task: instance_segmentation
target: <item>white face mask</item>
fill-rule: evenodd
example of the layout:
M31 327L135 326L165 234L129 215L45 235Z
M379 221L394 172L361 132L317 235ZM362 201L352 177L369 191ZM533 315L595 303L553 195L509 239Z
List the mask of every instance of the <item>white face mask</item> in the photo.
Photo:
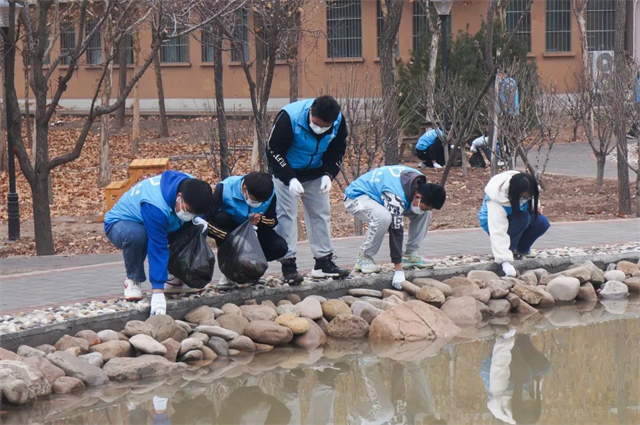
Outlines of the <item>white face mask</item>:
M309 125L312 131L316 134L322 134L328 131L331 127L331 126L326 127L322 127L318 126L312 122L310 121Z
M524 206L530 201L530 197L529 199L524 198L520 198L520 206Z
M184 203L181 198L179 198L181 206L181 211L176 213L177 216L181 221L186 222L193 220L196 216L197 215L186 211L185 206L184 208Z
M419 215L421 215L425 213L427 211L422 210L419 205L417 206L411 204L411 210L414 214Z
M260 201L255 201L251 199L245 191L244 187L243 185L243 189L242 194L244 198L245 201L250 208L257 208L259 207L264 203Z

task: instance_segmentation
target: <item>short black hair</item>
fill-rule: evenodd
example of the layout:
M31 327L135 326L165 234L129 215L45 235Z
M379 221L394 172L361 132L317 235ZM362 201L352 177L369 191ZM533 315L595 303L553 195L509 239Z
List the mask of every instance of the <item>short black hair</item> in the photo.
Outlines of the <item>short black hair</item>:
M338 117L341 110L340 106L336 100L332 96L328 95L324 95L316 98L313 103L311 107L311 112L313 116L320 119L325 122L329 123L333 123Z
M444 204L446 199L446 191L441 185L429 183L424 183L420 185L419 184L417 192L421 195L421 203L422 203L438 210L440 210Z
M212 191L210 184L202 180L190 178L181 182L178 189L178 193L180 193L184 202L189 205L191 213L198 214L203 214L207 212L211 203L213 198Z
M251 172L244 177L244 184L249 194L261 202L267 201L273 195L274 186L273 181L270 175L264 172Z

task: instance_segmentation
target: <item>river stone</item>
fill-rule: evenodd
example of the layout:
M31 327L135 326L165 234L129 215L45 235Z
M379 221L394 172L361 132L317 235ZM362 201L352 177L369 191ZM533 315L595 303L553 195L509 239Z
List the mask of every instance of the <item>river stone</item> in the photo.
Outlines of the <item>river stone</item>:
M104 366L103 370L109 378L115 381L132 380L139 380L147 378L157 378L173 376L180 376L188 367L183 363L172 363L163 357L154 355L143 355L136 358L115 358L110 361Z
M35 349L42 351L46 354L49 354L56 351L55 347L53 345L47 344L41 344L43 345L36 346Z
M181 356L180 357L180 362L190 362L199 361L204 359L204 354L201 350L197 349L195 349L187 352Z
M46 359L64 371L67 376L75 377L83 381L86 386L94 386L106 384L109 380L108 376L103 370L69 354L64 352L58 352L47 355ZM106 364L108 365L111 361L122 360L122 358L113 358Z
M480 288L476 283L464 277L454 277L444 281L445 284L449 285L452 289L452 296L456 297L469 296L474 292L479 290Z
M382 293L382 298L385 299L394 295L401 299L403 301L405 301L405 293L401 291L399 291L392 289L383 289L381 293Z
M591 277L591 271L587 267L583 266L577 266L579 267L572 268L564 271L558 274L568 277L573 277L578 279L580 284L590 281Z
M4 349L0 346L0 361L5 360L12 360L17 361L21 360L21 357L15 353L11 351Z
M524 285L514 285L514 292L518 297L526 302L531 305L537 305L545 298L544 291L541 287L536 286Z
M289 328L282 326L270 321L261 321L252 321L245 330L245 335L252 339L255 342L277 346L289 343L293 338L293 333ZM314 300L319 305L318 300Z
M277 318L277 314L275 309L269 306L257 305L244 305L240 307L244 317L250 322L255 321L273 321Z
M605 282L603 269L602 270L591 261L587 261L581 265L585 267L590 271L590 280L592 284L596 285L600 285Z
M210 360L215 360L218 356L214 351L205 345L199 349L203 354L203 360L207 361Z
M292 331L294 335L298 335L303 334L308 331L308 323L302 318L297 317L293 314L285 314L278 317L275 322L280 325L288 328ZM349 308L349 314L351 311Z
M489 289L492 299L498 299L505 298L510 293L511 285L508 283L501 280L493 280L488 283L486 289Z
M604 277L606 282L611 281L623 281L626 277L625 273L623 271L619 270L611 270L604 273Z
M229 348L227 341L219 337L212 336L209 340L209 342L205 345L211 349L219 356L227 357Z
M224 313L225 314L229 314L238 315L242 316L242 310L237 305L230 303L226 303L228 304L223 305L221 309Z
M357 297L367 296L377 298L382 298L382 292L377 290L368 289L360 288L353 288L348 291L348 294Z
M277 307L273 302L274 301L268 300L263 300L260 304L260 305L272 308L274 311L278 308Z
M491 298L491 291L489 288L485 288L474 292L470 294L472 297L484 304L487 304L488 302Z
M210 338L214 336L222 338L226 340L230 340L233 339L239 335L238 333L218 326L214 326L200 325L194 331L203 333L209 336Z
M492 317L503 317L508 315L512 307L510 303L505 299L493 299L488 302L487 306L491 313Z
M577 299L585 301L597 301L598 297L595 290L593 286L590 282L588 282L581 285L578 292Z
M403 290L416 297L420 290L420 287L410 282L405 280L405 281L401 282L401 286Z
M79 347L71 347L63 351L69 353L76 357L77 357L83 354L85 352Z
M633 263L629 261L624 260L617 263L616 270L622 271L626 276L630 277L632 276L639 271L640 271L640 267L636 264Z
M30 357L24 359L24 363L34 367L38 369L42 374L47 381L51 384L57 379L62 376L65 376L65 372L61 369L50 362L45 358L37 357Z
M333 299L327 301L321 305L324 317L330 322L340 314L352 314L351 310L345 302L338 299Z
M98 334L91 330L83 330L76 333L75 337L86 339L90 346L92 346L101 343L101 341L98 335Z
M467 275L467 279L475 282L481 289L486 287L490 281L501 279L498 275L493 272L489 271L477 270L471 270Z
M99 353L102 355L104 362L107 362L113 358L120 357L133 357L133 351L130 342L117 340L112 340L99 344L95 346L91 347L91 352Z
M116 332L112 330L106 329L108 330L103 330L97 333L97 335L99 338L101 343L104 343L110 341L118 341L119 339L119 334Z
M381 313L373 321L370 328L369 339L376 341L405 341L410 342L424 340L430 341L439 338L449 338L461 331L440 309L423 302L415 300L406 302L402 305Z
M26 404L30 400L29 393L29 388L25 382L17 379L7 379L6 383L3 383L2 377L0 377L0 395L5 399L11 404L18 406Z
M234 314L226 314L221 316L217 319L221 327L235 332L240 335L243 335L246 327L249 323L249 320L243 316L239 316Z
M536 314L539 314L538 310L523 300L520 300L517 307L515 307L514 312L521 316L526 317Z
M329 323L328 330L328 335L335 338L362 338L366 336L369 331L369 324L361 317L350 314L340 314Z
M296 305L300 308L300 317L306 317L315 320L320 319L323 315L322 307L319 301L315 300L317 299L307 297L302 301Z
M304 320L309 324L308 330L305 334L301 335L295 336L293 340L293 345L307 350L313 350L325 344L326 340L327 340L325 332L321 329L319 325L312 320L308 318L304 318L300 320Z
M487 320L491 318L491 312L487 306L487 305L477 300L476 301L476 306L482 317L482 320Z
M15 378L24 382L28 388L29 399L50 395L51 391L51 387L50 384L38 367L19 361L5 360L0 361L0 370L4 369L10 372Z
M536 274L533 271L529 270L524 273L520 276L520 280L522 280L523 281L525 285L536 286L538 285L538 278Z
M147 354L162 356L166 354L166 348L159 342L154 339L150 336L145 334L138 334L133 336L130 340L130 344L136 348L136 350L142 353Z
M346 295L339 298L339 299L343 301L349 306L350 306L355 302L361 300L358 298L350 295Z
M415 278L412 282L419 287L428 286L434 287L438 289L447 297L451 296L453 292L450 286L444 283L434 279L430 278Z
M577 296L580 286L580 282L577 278L560 276L551 280L547 285L547 291L553 296L556 301L573 301Z
M278 307L282 305L292 305L294 304L290 301L286 299L282 299L278 301L277 306Z
M208 342L209 338L206 334L199 332L194 332L188 337L190 338L194 338L199 340L202 341L203 344L206 344Z
M419 289L419 291L416 296L418 300L429 303L435 304L439 306L445 302L445 297L443 293L438 288L426 285Z
M461 297L448 299L440 309L458 326L474 326L482 321L482 315L477 306L475 298L468 296L463 296Z
M554 298L546 289L546 287L542 287L540 288L544 288L542 292L542 298L538 304L538 307L552 307L556 305L556 302Z
M84 383L80 380L76 378L63 376L57 379L54 383L52 387L55 394L67 394L76 391L84 389L85 387Z
M188 332L178 325L172 317L168 315L154 315L144 321L153 327L155 334L155 339L160 342L165 340L171 338L178 342L180 342L188 337Z
M628 287L623 283L618 281L610 280L605 283L600 291L600 298L607 300L612 300L623 299L628 296Z
M152 338L156 337L155 336L155 332L153 327L149 324L142 321L135 320L127 322L124 329L124 334L130 338L134 336L139 334L146 335Z
M623 282L628 288L630 292L634 292L635 293L640 292L640 277L629 277L631 278L626 278Z
M249 337L241 335L230 341L229 341L228 345L229 349L233 349L244 352L255 352L256 348L255 344ZM304 320L303 318L298 320Z
M256 348L255 354L267 353L267 352L271 351L276 347L266 344L254 343L254 344ZM309 319L304 319L307 320L311 320Z
M86 354L89 350L89 345L88 341L82 338L78 338L67 335L65 335L56 342L55 347L57 351L64 351L70 348L74 348L76 347L80 349L80 354Z
M180 343L180 349L178 353L178 356L182 356L188 352L193 350L197 350L199 349L204 345L202 341L195 338L187 338ZM152 353L147 353L150 354L154 354Z
M302 301L301 300L300 296L296 294L290 294L288 295L287 296L287 300L291 301L294 305Z
M513 287L518 284L522 285L526 285L526 283L522 280L517 278L504 276L500 279L508 283Z
M170 338L160 343L165 347L166 351L163 357L172 362L176 362L177 360L178 353L180 350L181 344L174 340Z
M351 305L351 310L353 314L364 319L370 325L372 322L382 311L369 303L362 301L357 301Z
M102 367L104 363L104 359L101 353L95 352L94 352L83 355L77 357L81 359L94 366L98 367Z
M323 317L314 321L322 330L325 334L327 333L329 322Z
M45 357L46 353L26 345L22 345L18 347L17 354L18 356L23 358L34 357Z
M542 268L539 268L531 270L537 276L538 280L538 284L542 284L541 280L544 278L549 276L549 272L546 269Z
M509 301L512 307L513 308L519 307L518 306L520 302L521 301L519 297L513 293L509 293L505 298L508 302Z
M248 299L250 300L245 300L243 305L258 305L257 300L255 299Z
M196 324L201 325L206 320L216 320L215 311L211 307L202 305L190 310L184 317L185 321Z
M300 312L301 314L300 307L298 306L290 303L288 304L283 304L277 307L276 311L278 315L289 314L293 314L297 317L300 317Z
M323 303L327 301L327 298L319 295L310 295L306 297L305 296L305 300L307 298L311 298L316 300L322 304Z

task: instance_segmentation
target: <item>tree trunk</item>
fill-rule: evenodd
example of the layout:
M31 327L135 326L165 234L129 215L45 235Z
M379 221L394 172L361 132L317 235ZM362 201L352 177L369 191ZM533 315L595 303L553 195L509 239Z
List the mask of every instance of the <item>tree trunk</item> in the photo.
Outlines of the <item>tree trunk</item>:
M110 132L110 114L101 115L100 141L99 160L99 169L98 186L103 187L108 185L111 179L110 174L111 169L110 164L110 148L109 144ZM107 66L103 90L101 96L101 105L104 107L108 106L110 102L113 79L113 62L111 60L103 66ZM104 41L103 58L108 58L112 56L113 52L113 44L109 35L112 33L111 26L108 22L105 30L106 36Z
M162 79L160 61L160 52L158 51L153 60L156 78L157 91L159 108L160 133L160 137L169 137L168 125L165 107L165 102Z
M25 81L24 86L25 89L24 94L24 105L25 111L24 115L25 119L25 132L27 136L28 145L31 146L32 152L32 163L35 163L35 158L33 154L36 148L35 139L32 129L30 115L29 95L30 87L30 78L29 67L25 64L28 64L29 57L29 48L23 47L22 56L23 61L24 77ZM28 43L23 43L23 46L28 45Z
M50 210L49 188L50 172L45 170L40 170L40 173L36 172L36 178L31 187L32 192L33 204L39 206L33 210L34 224L34 230L36 242L36 252L38 256L49 255L55 255L55 250L52 229Z
M216 102L217 126L218 124L219 140L220 174L220 179L222 180L230 176L231 172L229 164L228 135L227 124L227 120L224 102L224 82L223 78L224 72L224 68L222 58L223 44L222 46L223 34L222 28L218 26L215 31L213 43L214 43L214 82Z
M298 100L299 94L299 49L301 25L301 14L298 8L295 13L294 18L294 24L293 33L289 36L288 45L288 50L289 58L288 56L289 74L289 101L292 103Z
M126 42L126 36L123 35L118 51L119 70L118 74L119 78L119 97L126 91L127 75L127 68L126 59L127 55ZM120 130L124 128L125 124L125 120L126 102L123 102L122 106L116 111L114 125L116 129Z
M604 174L606 163L606 154L597 154L596 157L597 169L597 173L596 184L599 186L603 186L604 182Z
M8 165L8 149L6 135L6 130L5 111L4 102L0 102L0 172L4 172L7 171Z
M139 151L140 125L140 105L139 82L133 86L133 107L132 140L131 150L133 155L137 155ZM137 73L140 67L140 50L141 52L139 34L136 30L133 36L134 64L134 75Z
M626 117L621 110L616 115L618 119L614 122L617 144L618 193L619 201L619 214L631 215L631 197L629 181L628 151L626 134L627 128ZM626 22L626 2L616 1L616 23L614 67L614 79L619 80L624 79L626 63L625 62L624 38ZM619 99L624 99L626 88L626 81L618 81L615 83L616 97ZM621 105L621 109L624 109L626 105Z
M425 1L423 5L427 18L431 37L430 48L430 52L427 77L426 92L426 102L427 108L426 115L427 121L434 123L435 92L436 82L436 70L441 33L440 26L440 19L433 20L430 13L430 1Z

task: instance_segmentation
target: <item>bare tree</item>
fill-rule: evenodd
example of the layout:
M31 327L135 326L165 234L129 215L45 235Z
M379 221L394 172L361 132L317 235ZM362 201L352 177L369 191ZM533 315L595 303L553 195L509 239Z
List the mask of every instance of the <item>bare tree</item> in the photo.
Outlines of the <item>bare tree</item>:
M106 108L109 104L111 99L113 76L113 61L108 59L113 56L114 50L114 38L116 30L114 27L113 16L108 16L105 21L103 28L104 38L102 54L102 58L106 59L104 62L104 84L102 88L101 99L101 106ZM110 114L105 114L100 117L101 124L100 129L99 170L98 181L98 185L102 187L107 186L110 181L111 170L110 163L110 147L109 143L110 133Z
M165 101L161 69L160 53L161 52L157 51L153 59L154 69L155 73L157 94L158 98L159 118L159 122L160 128L159 137L169 137L169 134L167 116L165 106Z
M440 25L441 23L437 16L432 13L431 0L417 0L424 12L426 16L430 38L429 51L429 60L428 69L424 86L426 103L426 119L429 123L436 121L432 115L435 105L436 75L436 68L441 34Z
M133 88L133 112L132 133L131 152L133 155L137 155L139 150L140 126L140 107L139 82L136 82ZM133 50L134 76L140 69L141 50L139 29L135 29L132 35L133 41Z

